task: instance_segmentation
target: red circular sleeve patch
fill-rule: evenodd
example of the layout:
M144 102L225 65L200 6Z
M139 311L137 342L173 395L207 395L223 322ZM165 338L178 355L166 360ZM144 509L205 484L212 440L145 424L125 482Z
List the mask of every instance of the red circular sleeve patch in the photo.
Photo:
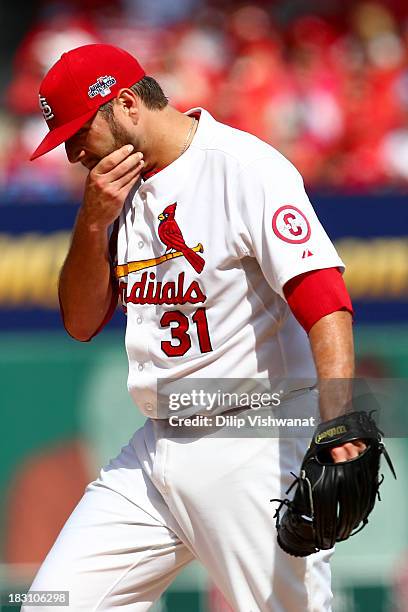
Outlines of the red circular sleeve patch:
M300 244L309 240L311 233L310 225L304 213L294 206L290 205L286 205L281 207L274 213L272 221L272 227L275 234L278 238L286 242L294 244Z

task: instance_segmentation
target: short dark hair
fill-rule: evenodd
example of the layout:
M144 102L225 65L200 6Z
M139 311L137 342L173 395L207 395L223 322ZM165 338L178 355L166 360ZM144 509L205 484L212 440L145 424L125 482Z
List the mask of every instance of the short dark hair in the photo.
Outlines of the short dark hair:
M160 85L153 77L146 76L129 88L138 95L146 107L151 110L160 110L166 107L168 103L168 99L165 95ZM112 99L103 105L98 109L104 114L106 119L109 119L113 117Z

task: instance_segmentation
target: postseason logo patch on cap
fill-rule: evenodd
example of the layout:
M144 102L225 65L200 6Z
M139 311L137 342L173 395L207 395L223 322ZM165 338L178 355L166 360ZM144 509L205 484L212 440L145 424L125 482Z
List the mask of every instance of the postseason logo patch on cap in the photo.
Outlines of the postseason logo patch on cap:
M88 97L93 98L100 94L103 98L111 93L110 87L116 84L116 79L111 76L106 75L101 77L98 77L96 82L90 85L88 91Z

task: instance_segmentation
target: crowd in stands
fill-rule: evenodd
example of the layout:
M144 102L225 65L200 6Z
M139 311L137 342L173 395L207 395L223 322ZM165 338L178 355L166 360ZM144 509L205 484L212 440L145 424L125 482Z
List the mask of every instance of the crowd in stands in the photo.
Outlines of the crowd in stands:
M405 191L408 186L408 4L400 0L381 2L344 1L336 12L300 12L284 19L283 2L238 3L226 0L129 0L115 1L90 0L56 5L48 4L14 52L12 77L5 89L0 116L0 202L80 200L86 170L67 163L63 146L34 162L26 160L47 130L38 106L38 87L43 75L65 50L87 43L104 42L121 46L137 56L147 72L160 82L171 103L181 110L203 105L218 119L254 134L276 147L300 169L308 186L315 190L352 192Z

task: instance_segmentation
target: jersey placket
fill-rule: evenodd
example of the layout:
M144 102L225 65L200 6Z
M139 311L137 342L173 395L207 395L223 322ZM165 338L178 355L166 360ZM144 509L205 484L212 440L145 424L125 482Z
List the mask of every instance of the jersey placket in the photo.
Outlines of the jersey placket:
M150 379L153 374L153 367L150 350L151 341L152 307L146 304L142 305L128 304L128 334L137 334L137 344L139 348L130 362L130 375L137 377L138 385L143 388L150 387ZM147 194L142 188L135 194L132 204L134 211L131 230L129 234L129 261L136 261L150 258L152 251L152 230L148 226L145 219L145 207L147 203ZM148 412L154 412L155 407L152 401L145 401L143 407ZM132 355L132 339L128 345L128 352ZM141 273L130 273L134 276L132 284ZM128 278L128 295L131 285Z

